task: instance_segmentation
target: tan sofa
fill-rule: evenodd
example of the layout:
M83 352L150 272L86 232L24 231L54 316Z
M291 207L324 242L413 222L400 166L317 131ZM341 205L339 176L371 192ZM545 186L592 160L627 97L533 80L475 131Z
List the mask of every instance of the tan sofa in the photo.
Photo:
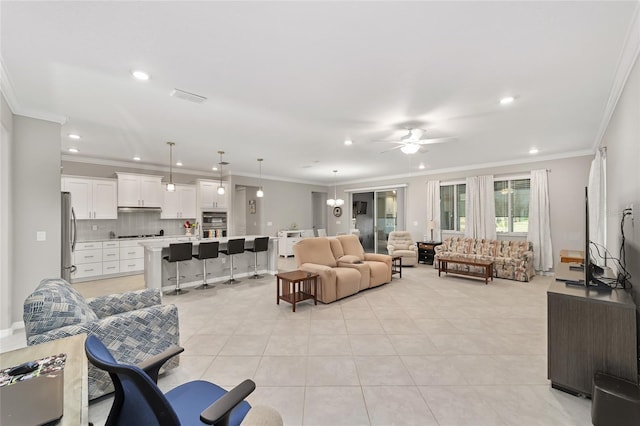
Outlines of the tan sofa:
M334 301L351 295L368 288L378 286L391 281L391 256L380 254L365 253L356 235L344 235L334 238L321 237L304 239L292 246L298 269L319 274L318 299L324 303L330 303Z
M523 241L479 239L458 237L445 238L442 245L436 246L434 268L438 268L439 258L443 256L482 260L494 260L494 277L529 282L535 275L533 264L533 250L531 242ZM480 272L478 267L451 263L448 268L455 270L462 270Z

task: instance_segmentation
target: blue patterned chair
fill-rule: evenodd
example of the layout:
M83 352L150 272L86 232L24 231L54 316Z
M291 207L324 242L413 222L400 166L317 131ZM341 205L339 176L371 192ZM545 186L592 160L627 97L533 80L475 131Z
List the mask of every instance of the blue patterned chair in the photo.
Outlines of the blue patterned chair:
M99 297L85 300L69 283L62 279L44 279L24 303L23 316L28 346L83 333L97 336L110 350L119 363L137 364L179 343L179 328L177 307L173 305L162 305L160 290L150 289ZM89 365L89 400L93 399L113 391L113 385L107 373ZM175 357L164 365L161 373L178 366L179 357Z

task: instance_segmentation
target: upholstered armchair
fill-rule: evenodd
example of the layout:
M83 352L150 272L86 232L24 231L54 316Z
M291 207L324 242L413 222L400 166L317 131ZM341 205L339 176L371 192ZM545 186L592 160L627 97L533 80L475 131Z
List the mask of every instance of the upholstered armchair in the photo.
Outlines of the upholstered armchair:
M393 231L389 233L387 247L389 255L394 256L402 256L402 266L415 266L418 262L418 250L416 245L411 236L410 232L406 231Z
M154 356L179 343L179 328L177 307L173 305L161 305L161 291L153 289L143 290L88 299L84 299L69 283L62 279L44 279L24 303L23 316L28 346L73 335L84 333L98 337L110 350L119 362L137 364ZM107 373L89 365L89 399L93 399L113 391L113 385ZM173 357L160 371L161 373L178 366L179 357Z

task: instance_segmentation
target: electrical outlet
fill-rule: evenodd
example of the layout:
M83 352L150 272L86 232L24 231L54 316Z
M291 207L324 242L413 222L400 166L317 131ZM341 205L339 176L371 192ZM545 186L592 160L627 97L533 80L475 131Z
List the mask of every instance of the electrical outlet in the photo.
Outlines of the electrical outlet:
M98 230L98 226L96 225L92 225L92 229L93 231L97 231Z

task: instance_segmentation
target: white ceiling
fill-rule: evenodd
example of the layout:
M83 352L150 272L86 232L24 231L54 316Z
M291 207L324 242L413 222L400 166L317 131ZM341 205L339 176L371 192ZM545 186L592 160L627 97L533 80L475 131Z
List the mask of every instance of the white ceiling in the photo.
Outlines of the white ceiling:
M182 2L2 2L0 12L5 92L16 114L63 117L61 152L74 145L82 157L129 162L137 154L145 164L168 165L167 140L175 141L174 159L182 161L185 169L208 172L220 160L216 152L223 149L233 174L258 174L257 157L263 157L263 176L328 184L337 168L339 182L416 172L422 161L427 171L535 159L527 152L535 146L541 159L591 152L597 140L620 58L638 2ZM394 145L373 141L401 136L405 127L424 127L428 137L454 136L458 141L428 146L428 152L409 156L397 150L381 154ZM168 96L174 87L209 98L201 105ZM152 74L148 82L134 81L129 71L139 68ZM507 94L518 97L511 106L501 106L498 101ZM81 141L69 140L67 133L80 133ZM342 144L347 137L355 142L350 148Z

